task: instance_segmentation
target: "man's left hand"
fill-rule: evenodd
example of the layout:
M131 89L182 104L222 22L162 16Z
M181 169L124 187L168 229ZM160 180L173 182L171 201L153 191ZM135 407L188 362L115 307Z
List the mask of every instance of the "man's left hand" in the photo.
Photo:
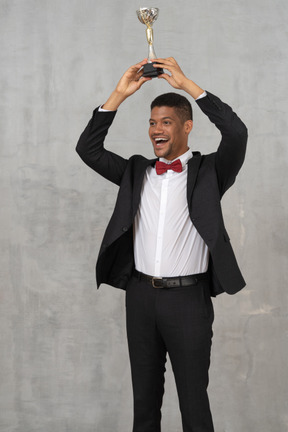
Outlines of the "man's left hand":
M184 74L177 62L173 57L170 57L165 59L159 58L152 62L154 63L155 61L154 67L161 68L163 68L167 70L171 73L171 75L164 73L160 75L159 74L159 78L162 78L166 80L173 87L177 89L184 89L186 83L187 83L188 79Z

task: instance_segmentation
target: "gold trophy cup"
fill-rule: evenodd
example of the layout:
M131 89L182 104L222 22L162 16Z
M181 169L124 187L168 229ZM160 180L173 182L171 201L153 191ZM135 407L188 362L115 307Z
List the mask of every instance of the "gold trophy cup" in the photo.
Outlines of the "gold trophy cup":
M155 52L153 43L154 41L153 34L153 30L152 26L158 17L159 13L159 8L141 8L136 11L138 18L141 22L147 26L146 31L146 35L148 43L148 63L144 65L143 70L143 76L152 78L156 77L164 72L162 68L155 68L153 65L153 60L157 59Z

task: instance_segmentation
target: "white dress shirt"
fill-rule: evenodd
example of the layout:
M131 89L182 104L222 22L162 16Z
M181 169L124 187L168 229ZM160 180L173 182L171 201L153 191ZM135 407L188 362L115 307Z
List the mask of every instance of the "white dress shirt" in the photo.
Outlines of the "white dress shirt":
M201 273L207 271L208 265L208 248L192 223L189 214L187 202L187 162L193 156L190 149L179 157L184 171L180 173L169 170L161 175L157 175L155 167L147 167L142 187L140 203L134 222L134 250L135 266L138 271L152 276L161 277L181 276ZM159 158L161 162L170 163L174 162Z

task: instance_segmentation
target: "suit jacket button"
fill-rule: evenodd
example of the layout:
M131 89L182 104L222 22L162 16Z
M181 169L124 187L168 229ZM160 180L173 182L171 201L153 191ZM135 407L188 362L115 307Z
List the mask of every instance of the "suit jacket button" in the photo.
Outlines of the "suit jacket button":
M122 226L122 231L125 232L129 231L128 230L128 227L124 226L123 228Z

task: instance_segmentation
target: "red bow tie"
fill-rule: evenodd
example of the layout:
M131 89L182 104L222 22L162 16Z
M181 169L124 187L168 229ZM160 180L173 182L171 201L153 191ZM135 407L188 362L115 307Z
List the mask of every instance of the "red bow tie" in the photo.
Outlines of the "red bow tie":
M156 172L159 176L160 175L166 172L170 169L176 172L182 172L182 164L179 158L172 163L170 165L160 161L156 161Z

